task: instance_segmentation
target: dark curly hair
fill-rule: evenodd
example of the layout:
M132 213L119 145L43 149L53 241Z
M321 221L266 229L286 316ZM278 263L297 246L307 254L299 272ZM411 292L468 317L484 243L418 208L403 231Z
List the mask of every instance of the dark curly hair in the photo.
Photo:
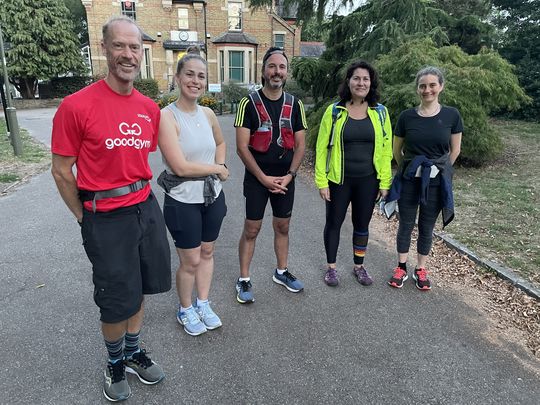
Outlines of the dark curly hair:
M371 84L370 85L370 89L365 99L370 107L375 107L380 99L379 88L379 80L378 75L372 65L364 61L360 60L352 63L347 69L345 77L338 90L338 96L345 101L350 101L352 97L349 86L349 80L353 75L355 70L359 68L365 69L369 72Z

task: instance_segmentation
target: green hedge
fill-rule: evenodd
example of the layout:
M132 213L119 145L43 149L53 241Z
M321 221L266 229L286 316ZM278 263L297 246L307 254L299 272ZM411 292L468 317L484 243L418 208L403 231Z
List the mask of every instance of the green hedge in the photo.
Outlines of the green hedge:
M166 93L158 97L156 101L158 105L161 109L172 103L177 100L178 96L178 91L174 91L172 92ZM199 104L210 108L216 112L219 106L218 100L212 95L206 92L199 100Z
M157 81L154 79L138 79L134 81L134 87L140 92L146 96L153 99L157 99L159 94L159 89Z
M81 76L74 76L70 77L62 77L54 78L44 85L47 90L47 96L51 98L62 98L74 93L80 90L88 85L93 82L93 77Z

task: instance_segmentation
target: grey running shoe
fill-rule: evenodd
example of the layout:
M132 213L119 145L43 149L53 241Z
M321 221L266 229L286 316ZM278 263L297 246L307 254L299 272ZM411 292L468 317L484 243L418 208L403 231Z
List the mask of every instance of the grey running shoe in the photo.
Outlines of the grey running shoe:
M329 267L326 272L324 278L325 283L329 286L337 286L339 282L337 275L337 271L335 268L331 268Z
M145 384L150 385L157 384L165 378L165 375L161 367L147 356L147 351L143 349L138 352L133 354L132 358L127 358L125 362L126 366L126 372L134 374L138 376L139 380Z
M359 267L355 266L353 269L353 273L356 277L359 283L365 286L367 286L371 285L373 281L371 277L367 272L363 265Z
M126 379L125 368L124 361L120 360L114 363L108 362L104 374L104 384L103 393L106 399L113 402L127 400L131 394L131 390Z

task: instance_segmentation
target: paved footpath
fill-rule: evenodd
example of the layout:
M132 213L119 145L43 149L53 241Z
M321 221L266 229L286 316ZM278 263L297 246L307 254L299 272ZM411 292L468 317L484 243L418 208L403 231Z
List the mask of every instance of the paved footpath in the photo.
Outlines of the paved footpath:
M244 217L242 190L243 166L234 151L233 116L219 117L228 145L228 164L232 173L225 186L228 211L216 249L216 268L211 299L225 326L198 337L187 336L175 319L176 291L148 298L143 342L168 375L158 386L144 386L132 376L128 376L133 392L130 404L540 404L540 363L518 346L487 336L488 323L480 312L461 301L457 295L436 287L429 293L420 293L410 281L401 291L387 287L386 278L394 263L393 248L378 241L378 234L371 235L367 264L376 280L370 288L360 286L351 275L350 223L344 226L338 262L348 264L341 272L341 285L335 289L324 286L322 276L325 258L322 243L324 207L311 181L299 178L291 230L290 269L307 284L304 293L292 294L270 280L274 264L270 216L267 212L251 271L256 302L248 307L237 304L233 287L238 273L237 245ZM92 300L91 268L82 248L79 228L57 193L50 172L44 172L0 201L0 340L3 350L0 370L1 404L86 404L107 403L101 393L105 351L99 330L98 311ZM47 140L52 110L20 113L20 125L30 129L35 137ZM151 155L154 174L162 171L159 153ZM179 263L173 250L174 267ZM158 187L153 186L162 201Z

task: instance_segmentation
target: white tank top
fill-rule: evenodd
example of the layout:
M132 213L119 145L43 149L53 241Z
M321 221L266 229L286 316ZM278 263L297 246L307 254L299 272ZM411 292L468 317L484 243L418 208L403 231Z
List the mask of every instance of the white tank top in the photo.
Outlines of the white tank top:
M178 141L186 160L200 163L215 164L215 156L216 146L211 126L207 117L202 108L198 105L195 113L187 113L180 110L174 102L164 108L172 112L180 128ZM167 194L176 200L185 203L204 203L203 191L204 181L187 181L169 190L171 191ZM216 198L222 190L222 186L220 180L215 180ZM163 159L166 169L169 173L174 174L164 157Z

